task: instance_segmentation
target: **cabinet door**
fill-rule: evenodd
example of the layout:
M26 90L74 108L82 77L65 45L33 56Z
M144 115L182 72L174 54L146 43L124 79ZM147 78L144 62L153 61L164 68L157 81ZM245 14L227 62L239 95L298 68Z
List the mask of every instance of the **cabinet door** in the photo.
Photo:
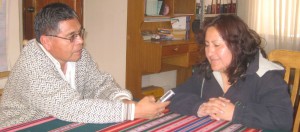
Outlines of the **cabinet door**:
M82 23L83 17L83 0L23 0L23 6L22 10L23 18L23 39L25 40L29 40L35 37L34 32L33 25L34 21L34 17L41 8L50 3L59 2L64 3L68 5L74 9L79 17L80 23Z

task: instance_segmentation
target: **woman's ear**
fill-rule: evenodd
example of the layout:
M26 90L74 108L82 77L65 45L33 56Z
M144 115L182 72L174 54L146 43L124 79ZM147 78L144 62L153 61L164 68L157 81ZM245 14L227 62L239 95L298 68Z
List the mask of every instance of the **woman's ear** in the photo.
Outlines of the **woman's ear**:
M52 39L48 36L42 35L41 34L40 41L44 48L48 51L51 49L51 40L49 39Z

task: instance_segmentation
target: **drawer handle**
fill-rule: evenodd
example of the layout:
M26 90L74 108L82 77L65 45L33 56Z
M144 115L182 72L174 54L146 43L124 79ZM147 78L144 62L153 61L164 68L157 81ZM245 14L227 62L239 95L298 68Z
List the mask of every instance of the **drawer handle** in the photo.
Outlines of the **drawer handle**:
M177 47L172 50L177 52L179 50L178 47Z

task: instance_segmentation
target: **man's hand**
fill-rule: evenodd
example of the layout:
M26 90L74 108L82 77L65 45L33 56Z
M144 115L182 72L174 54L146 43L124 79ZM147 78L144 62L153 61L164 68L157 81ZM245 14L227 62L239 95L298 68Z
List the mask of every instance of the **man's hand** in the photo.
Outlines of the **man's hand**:
M162 102L156 102L155 98L152 96L147 96L145 97L135 104L135 118L143 118L150 119L155 118L160 116L163 111L164 111L166 106L169 105L170 101Z

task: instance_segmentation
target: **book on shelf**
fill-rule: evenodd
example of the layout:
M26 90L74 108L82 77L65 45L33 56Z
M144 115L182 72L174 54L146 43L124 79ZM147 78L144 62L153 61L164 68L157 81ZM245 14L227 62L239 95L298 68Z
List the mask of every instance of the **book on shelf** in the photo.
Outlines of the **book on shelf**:
M231 5L231 0L227 0L227 11L224 13L230 13L231 12L231 8L232 4Z
M158 15L157 12L158 1L156 0L145 0L145 8L146 6L145 13L146 15L151 16Z
M160 36L160 40L172 40L173 38L172 29L166 28L158 28L158 32L157 30L158 33L156 33Z
M160 34L171 34L172 33L172 29L166 28L158 28L157 32Z
M225 0L221 1L223 0L219 0L219 13L223 13L223 8L224 6L223 5L223 1Z
M171 18L171 24L173 29L178 30L185 30L187 25L186 21L187 17L188 16L180 16L182 17L177 17Z
M159 5L158 7L159 15L166 15L164 14L165 8L165 1L163 0L158 0L160 4L161 3L160 7Z
M185 30L180 30L176 29L178 30L174 29L173 29L172 33L173 37L173 40L186 40L186 35L187 31Z
M211 14L216 14L216 2L215 4L214 0L212 0L211 3L211 12L210 10Z
M236 0L232 0L231 3L231 13L236 13Z
M237 0L205 0L206 4L205 2L205 14L212 14L229 13L236 13Z
M171 23L173 31L172 33L174 38L174 40L187 40L189 39L190 21L191 17L189 16L179 16L181 17L177 17L171 18Z
M166 5L164 0L145 0L145 15L148 16L159 16L166 15L165 9L167 5Z
M228 8L231 6L228 4L228 0L222 0L224 1L223 4L223 12L221 13L227 13L228 12Z
M196 14L195 18L196 20L200 20L202 15L202 6L200 2L200 0L197 0L196 5L196 10L195 14Z
M216 0L216 9L215 13L218 14L220 13L220 1L222 0Z
M151 40L153 34L152 31L148 30L145 30L141 32L143 39L144 40Z
M191 27L190 26L190 22L191 18L192 17L188 16L186 18L186 35L185 40L189 40L190 39L189 35L190 37L190 33L189 32Z

